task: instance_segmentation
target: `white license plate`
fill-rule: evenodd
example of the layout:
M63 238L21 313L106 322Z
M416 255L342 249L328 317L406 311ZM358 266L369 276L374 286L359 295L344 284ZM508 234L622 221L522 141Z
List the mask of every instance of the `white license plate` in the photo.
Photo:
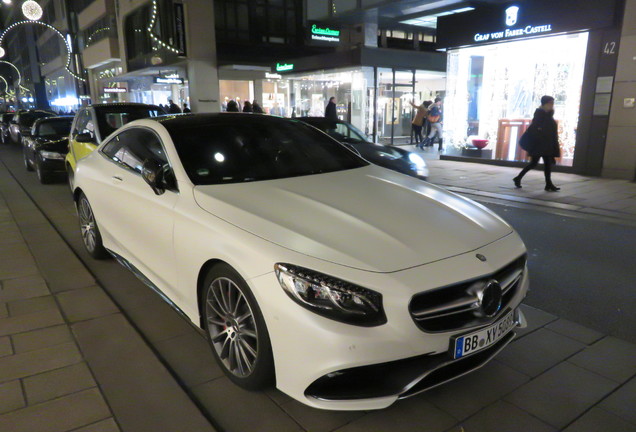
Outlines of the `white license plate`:
M516 326L514 315L514 311L511 311L494 324L488 327L478 331L455 338L454 347L454 358L457 359L487 348L497 342L511 330Z

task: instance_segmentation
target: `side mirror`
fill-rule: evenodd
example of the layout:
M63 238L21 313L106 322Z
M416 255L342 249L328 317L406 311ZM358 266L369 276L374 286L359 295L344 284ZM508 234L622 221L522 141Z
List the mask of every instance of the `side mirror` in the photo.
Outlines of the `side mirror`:
M90 133L80 133L75 136L75 141L83 143L92 143L95 141L93 137Z
M164 193L166 189L164 173L163 167L157 162L153 160L148 159L143 162L141 176L152 189L156 195L160 195Z

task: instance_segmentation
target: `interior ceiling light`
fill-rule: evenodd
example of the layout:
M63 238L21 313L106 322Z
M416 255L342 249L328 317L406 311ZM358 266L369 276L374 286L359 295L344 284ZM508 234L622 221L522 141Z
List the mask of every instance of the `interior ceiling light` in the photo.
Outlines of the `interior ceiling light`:
M43 15L43 11L40 5L36 1L32 0L26 0L22 5L22 11L25 17L30 20L35 21L40 19Z
M400 23L409 25L413 25L422 27L435 29L437 26L437 18L439 17L451 15L471 11L476 9L473 7L464 7L448 11L427 15L406 20L400 22Z

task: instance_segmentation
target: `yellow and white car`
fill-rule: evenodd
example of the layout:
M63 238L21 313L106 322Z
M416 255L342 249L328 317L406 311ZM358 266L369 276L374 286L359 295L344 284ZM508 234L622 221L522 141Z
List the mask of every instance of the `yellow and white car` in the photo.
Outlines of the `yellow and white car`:
M137 103L115 103L113 104L96 104L80 108L73 121L69 138L69 151L66 157L65 162L69 185L73 190L74 177L77 161L91 154L107 136L122 126L132 121L157 116L165 114L159 106Z

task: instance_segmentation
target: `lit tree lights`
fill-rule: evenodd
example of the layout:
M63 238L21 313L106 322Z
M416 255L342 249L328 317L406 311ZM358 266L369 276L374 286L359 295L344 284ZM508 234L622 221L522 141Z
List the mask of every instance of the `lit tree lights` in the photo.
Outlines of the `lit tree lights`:
M157 0L152 0L152 6L151 19L149 24L147 30L151 38L158 44L162 47L171 51L178 54L180 53L180 50L170 45L165 43L158 38L152 31L153 28L156 22L158 11Z

